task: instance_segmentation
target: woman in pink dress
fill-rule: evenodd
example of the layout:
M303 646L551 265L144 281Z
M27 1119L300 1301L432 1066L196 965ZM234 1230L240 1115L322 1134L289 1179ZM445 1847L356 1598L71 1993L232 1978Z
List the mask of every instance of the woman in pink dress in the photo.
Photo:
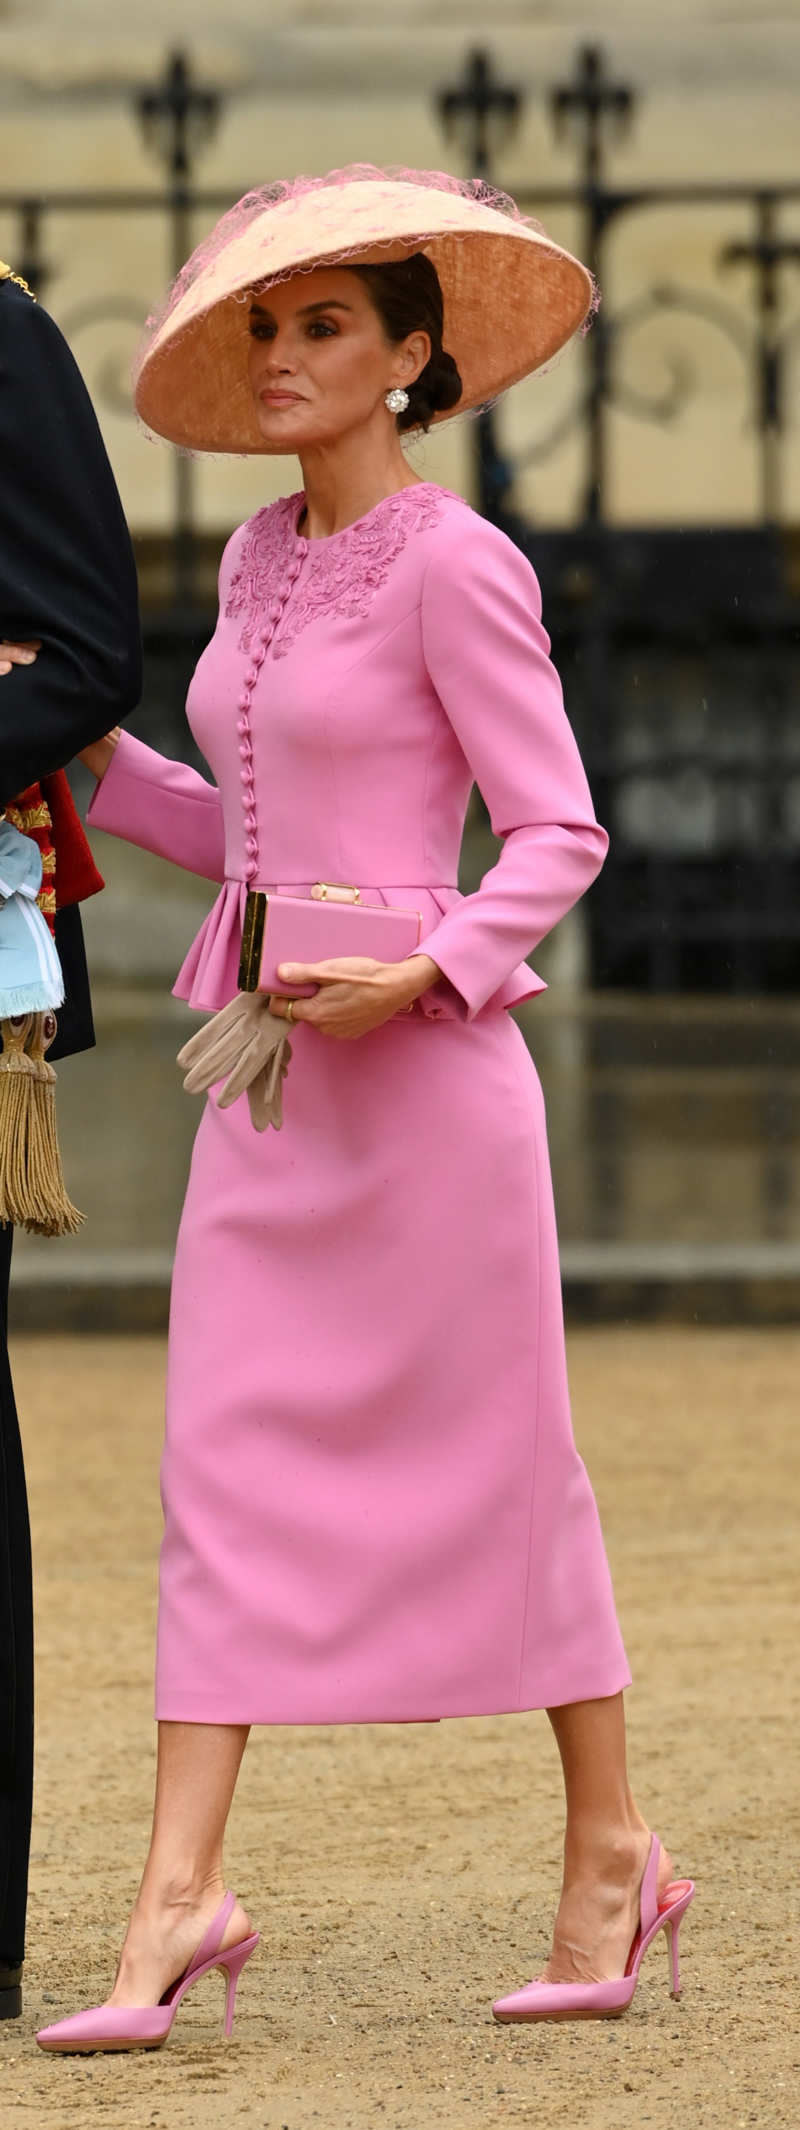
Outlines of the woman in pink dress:
M534 1065L507 1008L543 988L524 958L593 881L606 852L551 661L534 574L515 546L458 498L413 474L400 436L487 397L544 361L582 323L592 296L586 271L487 189L430 174L355 171L250 195L191 260L149 338L136 399L151 427L191 447L296 454L304 486L236 530L221 559L218 626L190 685L187 716L216 783L120 734L86 755L99 778L92 821L222 885L176 983L177 995L214 1014L235 999L246 888L307 897L317 881L358 884L363 902L422 912L420 949L399 963L353 958L281 969L298 994L268 1002L293 1035L282 1131L255 1132L247 1100L205 1103L176 1250L171 1313L157 1662L158 1776L152 1844L109 2003L43 2031L42 2045L60 2049L158 2045L186 1988L215 1963L228 1969L229 2001L256 1934L222 1878L223 1833L250 1724L395 1722L546 1707L563 1764L567 1811L563 1889L547 1973L494 2007L501 2019L597 2014L625 2008L650 1937L677 1924L690 1897L635 1806L626 1773L622 1690L629 1680L593 1494L571 1434L556 1240L541 1095ZM458 894L459 843L473 778L484 794L502 853L473 896Z

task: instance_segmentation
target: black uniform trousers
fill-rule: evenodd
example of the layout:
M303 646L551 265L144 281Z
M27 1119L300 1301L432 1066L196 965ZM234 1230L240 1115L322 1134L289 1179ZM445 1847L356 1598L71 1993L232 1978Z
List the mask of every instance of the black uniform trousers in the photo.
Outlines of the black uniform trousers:
M89 396L66 343L47 312L9 279L0 282L0 638L42 643L36 662L0 678L0 810L33 782L57 770L130 713L142 692L136 568L121 505ZM22 1959L30 1835L32 1738L31 1565L24 1469L7 1349L7 1303L13 1230L0 1226L0 2018L19 2010L12 1971ZM68 994L50 1059L85 1048L93 1039L79 910L59 909L55 934Z
M13 1227L0 1224L0 1987L11 1978L2 1971L16 1968L23 1960L30 1837L33 1768L33 1627L30 1531L22 1448L8 1354L7 1333L8 1297Z

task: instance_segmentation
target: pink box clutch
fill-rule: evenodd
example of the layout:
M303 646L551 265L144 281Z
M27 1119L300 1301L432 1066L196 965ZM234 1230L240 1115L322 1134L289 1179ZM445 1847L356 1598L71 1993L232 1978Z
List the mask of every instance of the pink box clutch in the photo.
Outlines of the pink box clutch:
M276 970L281 963L310 963L347 956L363 956L387 963L402 961L419 946L422 918L418 911L362 903L354 899L358 890L329 889L321 883L311 897L292 897L254 889L247 892L238 983L240 990L270 992L277 995L314 996L316 985L292 985L279 981Z

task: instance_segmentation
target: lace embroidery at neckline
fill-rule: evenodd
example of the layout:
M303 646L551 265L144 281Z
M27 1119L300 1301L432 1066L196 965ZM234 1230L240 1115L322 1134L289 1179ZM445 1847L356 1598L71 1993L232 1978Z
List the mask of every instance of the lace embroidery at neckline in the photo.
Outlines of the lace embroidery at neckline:
M295 531L303 499L302 492L265 507L249 522L227 594L225 613L228 618L241 618L240 649L250 651L257 632L267 623L273 624L272 654L285 657L304 627L327 614L353 619L366 617L375 594L387 581L390 569L412 533L435 524L452 492L418 483L382 500L368 515L325 540L309 541ZM280 614L286 594L287 566L291 555L304 557L303 573Z

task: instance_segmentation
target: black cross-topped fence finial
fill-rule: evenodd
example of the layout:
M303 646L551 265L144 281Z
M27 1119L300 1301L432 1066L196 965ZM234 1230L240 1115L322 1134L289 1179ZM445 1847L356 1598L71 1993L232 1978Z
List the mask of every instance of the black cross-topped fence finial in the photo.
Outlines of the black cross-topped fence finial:
M757 205L757 228L753 239L731 242L721 253L722 266L749 263L756 268L756 286L759 311L765 322L774 320L779 306L779 270L785 263L800 263L800 241L781 237L776 227L776 203L774 195L764 192L759 195Z
M437 100L439 113L447 133L452 134L461 124L466 135L467 159L471 174L485 177L490 171L491 155L498 131L503 139L512 131L522 109L522 94L513 85L501 82L494 73L490 54L482 49L474 49L468 56L462 83L439 93Z
M189 62L184 53L174 50L167 60L161 80L152 87L139 90L134 103L146 140L154 147L166 171L169 183L172 271L177 276L191 251L192 221L192 163L199 149L209 139L218 120L222 100L219 92L194 81ZM176 607L190 605L194 591L194 489L192 460L177 452L174 461L173 597Z
M776 522L780 513L781 436L784 424L783 386L784 382L783 351L781 343L781 268L788 264L800 265L800 241L782 236L778 228L778 204L773 194L765 190L756 199L756 227L752 239L732 242L720 254L722 267L749 263L755 270L757 321L757 392L756 421L762 442L761 465L761 499L763 519L768 523Z
M464 139L465 159L470 176L490 179L493 150L512 133L522 110L523 94L512 84L502 82L494 73L491 56L485 49L474 49L468 55L461 83L440 92L435 100L444 129L450 136L458 130ZM497 442L493 410L485 409L479 415L476 430L476 481L478 506L483 515L495 519L499 514L509 486L509 469Z
M616 83L606 74L603 53L598 46L584 46L578 54L576 73L571 82L556 85L550 93L551 108L557 131L562 132L570 120L577 118L583 125L583 180L587 187L597 185L600 181L604 123L608 118L616 122L618 128L624 128L631 119L634 106L634 93L627 85Z
M555 85L548 98L557 133L571 123L579 128L581 153L581 192L585 213L585 232L583 256L600 288L603 281L603 235L617 204L604 183L603 154L608 122L624 129L632 118L635 100L631 87L615 81L606 70L604 54L599 47L586 45L579 51L572 81ZM587 522L598 523L603 517L606 476L606 404L608 392L609 337L607 323L601 309L586 346L589 382L587 405L588 474L584 509Z
M514 130L522 108L522 94L514 85L504 83L495 75L490 54L485 49L473 49L468 55L461 83L440 92L435 100L446 134L460 132L464 141L466 164L470 175L489 180L493 149ZM482 514L494 520L499 515L509 484L509 469L497 442L493 410L485 409L479 414L476 430L476 481L478 506Z
M189 62L181 51L169 55L161 81L152 88L140 90L136 100L138 114L146 137L157 149L172 181L176 184L190 176L192 157L213 131L219 115L221 99L217 91L200 85L193 80Z

